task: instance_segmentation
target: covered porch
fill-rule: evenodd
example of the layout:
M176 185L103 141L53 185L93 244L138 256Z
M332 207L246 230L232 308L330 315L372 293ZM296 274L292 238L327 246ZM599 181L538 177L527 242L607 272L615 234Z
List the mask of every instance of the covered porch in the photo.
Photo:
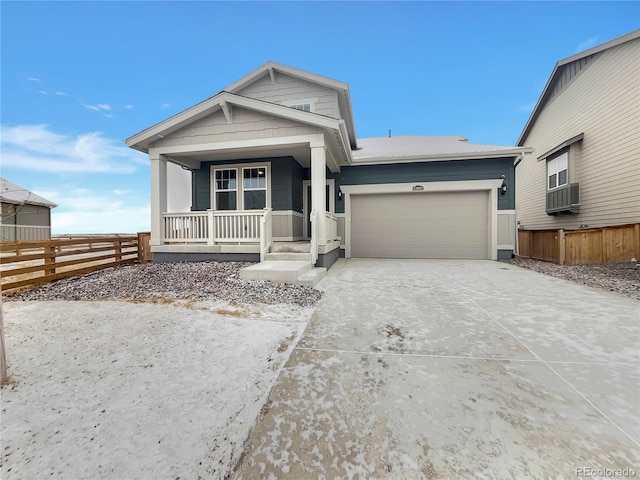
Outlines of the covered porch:
M327 180L327 171L340 171L331 143L323 134L256 141L234 142L233 146L226 144L187 145L151 149L151 249L160 261L211 260L242 260L266 262L283 261L303 262L309 267L329 267L339 256L340 240L337 217L334 213L333 184ZM168 198L170 193L169 166L171 162L192 173L192 211L168 211ZM284 195L289 203L282 203Z

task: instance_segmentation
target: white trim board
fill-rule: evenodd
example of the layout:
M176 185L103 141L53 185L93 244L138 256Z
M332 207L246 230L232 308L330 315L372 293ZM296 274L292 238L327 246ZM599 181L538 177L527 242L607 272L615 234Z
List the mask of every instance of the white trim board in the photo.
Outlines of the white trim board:
M489 236L487 257L492 260L497 260L497 218L498 212L497 205L498 189L502 185L503 179L488 179L486 180L477 180L442 182L427 182L380 184L350 185L340 185L345 205L345 258L351 258L351 195L406 193L413 193L417 195L425 193L468 191L489 191L488 207L489 219L488 232Z

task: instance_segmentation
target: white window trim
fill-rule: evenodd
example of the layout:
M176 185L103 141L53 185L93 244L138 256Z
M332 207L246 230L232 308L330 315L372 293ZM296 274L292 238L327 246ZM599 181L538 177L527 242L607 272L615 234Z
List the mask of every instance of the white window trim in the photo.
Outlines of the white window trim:
M306 99L301 99L291 100L284 103L283 104L284 106L291 107L298 105L310 104L310 111L311 113L315 113L316 109L316 104L319 99L320 98L304 98Z
M270 162L265 163L247 163L223 165L212 165L210 173L210 204L212 209L217 210L215 200L216 195L215 172L222 170L228 170L235 169L237 182L236 188L237 202L237 211L244 211L244 206L243 169L250 168L265 168L266 172L266 208L271 208L271 175Z
M546 187L547 191L551 191L569 184L569 151L564 151L564 152L551 158L547 158L546 165ZM560 160L563 156L566 162L566 171L567 171L566 180L564 183L560 184L560 172L565 170L565 169L559 170L559 166ZM549 188L549 177L554 174L556 175L556 186ZM552 165L554 168L553 172L551 169Z

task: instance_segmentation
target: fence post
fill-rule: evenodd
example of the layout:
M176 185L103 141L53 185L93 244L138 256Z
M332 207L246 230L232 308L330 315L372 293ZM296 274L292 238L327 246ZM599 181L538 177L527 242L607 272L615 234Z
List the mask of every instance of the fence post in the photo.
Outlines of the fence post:
M120 239L116 240L115 240L114 244L115 248L115 258L116 262L120 262L122 259L122 243Z
M56 246L51 244L47 244L44 248L45 253L49 255L44 259L44 263L47 267L44 271L44 276L48 275L55 274L56 252Z
M558 230L559 253L559 262L560 266L565 264L566 254L565 231L562 229Z
M634 225L634 255L636 259L640 260L640 223Z

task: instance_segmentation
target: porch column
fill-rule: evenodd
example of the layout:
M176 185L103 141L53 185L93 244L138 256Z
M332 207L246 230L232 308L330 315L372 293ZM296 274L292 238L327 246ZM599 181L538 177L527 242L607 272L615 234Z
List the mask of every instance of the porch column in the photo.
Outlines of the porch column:
M163 232L164 226L162 216L167 210L167 161L157 154L153 157L150 153L151 173L151 227L150 246L162 245Z
M311 146L311 196L312 202L311 209L318 212L317 223L318 245L326 245L326 217L325 213L327 209L326 202L326 153L324 145L320 146Z

